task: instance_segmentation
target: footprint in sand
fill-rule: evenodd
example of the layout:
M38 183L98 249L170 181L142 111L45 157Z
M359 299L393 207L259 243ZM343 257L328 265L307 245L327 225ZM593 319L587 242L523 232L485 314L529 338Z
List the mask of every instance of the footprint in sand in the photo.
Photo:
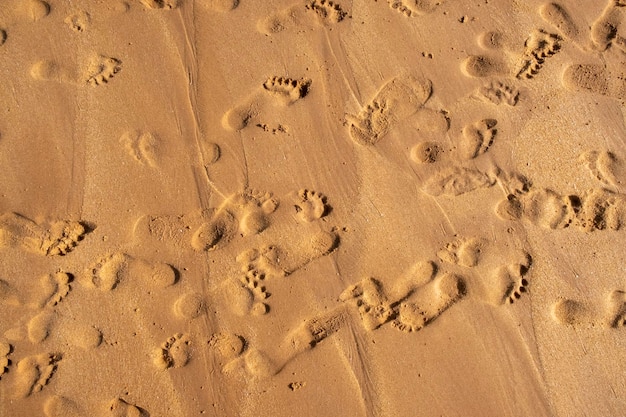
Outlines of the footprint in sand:
M478 43L495 51L486 54L478 55L471 55L462 62L461 69L464 75L475 78L496 77L508 76L520 79L530 79L537 75L545 63L546 59L560 50L562 40L558 35L539 29L532 31L526 40L521 55L510 49L502 39L502 35L497 32L484 32L478 39ZM522 64L515 64L513 60L518 60Z
M71 289L71 283L73 280L73 276L64 272L56 272L56 273L44 275L39 281L39 291L29 304L35 308L54 307L68 295Z
M179 248L188 248L192 239L194 232L200 228L200 226L211 221L214 211L210 210L198 210L198 211L182 215L145 215L138 219L134 226L133 233L135 239L141 242L153 241L160 244L168 244L173 245Z
M591 151L585 152L580 156L579 161L585 164L591 174L606 186L615 188L621 190L626 184L626 163L623 158L619 157L614 153L609 151Z
M27 332L29 341L34 344L38 344L46 340L50 333L55 317L55 312L51 309L48 308L40 312L27 322Z
M120 138L120 142L132 158L142 165L146 165L154 168L158 165L157 160L158 139L157 136L150 132L144 132L136 130L125 132Z
M222 125L225 129L233 131L239 131L249 126L256 125L262 125L261 119L266 114L271 113L271 106L276 104L284 106L291 106L308 95L312 81L304 78L298 79L274 76L266 80L259 89L255 91L248 97L224 114L222 118Z
M29 0L22 3L23 13L34 22L36 22L46 17L50 14L51 10L50 4L42 0Z
M411 76L395 77L383 85L367 105L356 115L347 114L346 119L350 136L353 141L361 145L374 145L386 135L400 122L417 113L431 96L432 88L430 80Z
M523 250L511 250L507 245L497 245L485 239L473 237L467 238L459 237L447 243L437 254L442 261L448 264L448 269L453 265L457 265L463 269L454 270L468 279L467 284L473 298L496 306L506 303L510 304L521 298L522 294L527 293L529 284L528 275L532 262L532 256Z
M0 341L0 381L3 375L7 372L10 365L11 365L11 361L9 357L13 350L13 348L8 342Z
M496 205L496 215L503 220L512 221L525 220L539 227L550 229L561 229L573 226L584 231L589 232L596 230L618 230L626 224L626 196L603 189L592 189L578 195L564 196L549 189L536 189L531 187L524 191L514 191Z
M144 409L128 402L120 398L116 398L111 402L107 408L109 412L106 416L115 417L149 417L149 413Z
M68 25L70 29L78 33L81 33L85 31L91 22L91 17L89 13L83 10L78 10L65 18L64 22Z
M179 368L184 366L189 362L191 355L191 343L187 335L179 333L171 337L165 342L155 351L154 360L154 364L159 368L164 370L170 368Z
M176 9L179 4L179 0L140 0L141 4L147 9L153 10L156 9L164 9L168 10Z
M122 63L119 59L103 55L95 55L92 59L88 61L83 69L74 69L61 65L55 61L47 60L43 60L36 63L31 67L30 73L33 79L43 81L52 81L80 86L87 84L93 86L97 86L108 83L122 68Z
M50 354L41 354L27 357L19 361L16 366L16 377L13 388L13 391L16 398L24 398L29 396L34 393L41 391L52 377L57 368L57 364L61 359L61 355L49 353Z
M5 213L0 216L0 247L19 248L35 253L48 256L65 255L73 249L83 237L86 232L85 227L79 222L60 220L41 223L37 223L27 218L15 213Z
M227 332L220 332L213 334L208 343L209 346L214 353L221 367L223 373L227 374L231 372L236 368L240 358L246 347L246 342L244 338L233 333Z
M164 263L152 263L142 259L138 259L126 254L118 252L101 258L85 272L85 281L90 286L105 291L110 291L114 289L123 281L140 278L144 282L156 288L164 288L175 284L177 280L177 271L171 266Z
M436 0L386 0L390 8L397 11L407 17L413 17L428 14L433 12L443 2Z
M557 29L562 38L565 40L573 41L580 49L583 44L582 35L571 14L566 9L564 6L558 3L549 2L540 6L539 13L543 20Z
M327 200L325 196L318 192L305 189L300 189L293 197L294 205L296 212L296 218L303 223L308 223L319 219L323 217L327 214L329 208L327 205Z
M255 276L250 272L237 279L228 279L224 284L223 295L232 312L239 316L245 316L249 315L258 316L269 313L269 306L265 301L270 296L262 282L265 278L259 276Z
M491 103L496 105L505 104L511 106L516 106L519 100L520 92L516 86L510 82L501 80L493 80L482 86L477 89L473 96L474 97L482 101Z
M215 212L210 220L202 224L194 233L191 239L191 244L194 249L201 251L211 251L225 247L238 233L245 237L260 233L269 226L269 215L273 213L278 206L278 200L274 199L271 194L254 190L232 195L226 199Z
M83 417L87 415L82 408L74 401L66 397L55 395L51 395L45 401L43 407L44 415L47 417Z
M206 303L204 297L199 293L193 292L189 292L180 296L174 303L173 309L175 316L181 319L191 320L198 317L206 312Z
M589 327L604 326L614 328L623 327L626 323L626 292L620 290L616 290L609 293L606 297L603 303L594 303L582 302L570 299L563 299L559 301L552 306L552 316L558 323L575 327Z
M330 0L305 0L294 4L272 14L266 18L258 21L257 28L260 32L270 36L284 31L298 31L314 29L321 26L326 27L336 24L344 20L348 15L341 5Z

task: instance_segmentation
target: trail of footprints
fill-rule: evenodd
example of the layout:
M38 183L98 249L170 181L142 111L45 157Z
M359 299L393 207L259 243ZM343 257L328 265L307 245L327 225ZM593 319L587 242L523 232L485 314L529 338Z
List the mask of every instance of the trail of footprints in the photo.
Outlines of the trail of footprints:
M583 231L618 230L626 223L626 198L623 194L626 166L621 156L609 151L589 150L579 159L603 186L572 196L536 186L520 175L501 172L496 165L481 171L473 162L487 157L492 146L502 139L497 120L490 117L467 121L460 132L453 132L453 147L444 146L437 138L451 133L447 112L427 107L433 84L423 77L404 75L389 79L357 114L346 114L347 135L359 146L375 146L400 124L413 117L431 139L415 143L408 156L417 169L427 174L421 190L434 198L456 196L500 184L511 192L495 206L495 214L504 221L522 221L548 229L576 228ZM392 280L367 277L341 291L333 308L303 320L269 353L255 348L242 336L227 331L215 333L208 342L226 374L247 374L262 378L278 374L289 362L346 327L351 320L359 321L367 332L388 324L403 332L419 332L463 300L475 300L497 306L520 301L531 288L532 256L524 250L511 251L481 237L456 237L441 247L434 260L419 261L405 274ZM309 234L279 243L255 239L272 226L280 200L269 193L247 190L230 196L218 207L187 214L143 217L135 223L135 237L202 253L224 250L235 243L248 247L235 256L238 272L218 286L230 301L231 312L238 316L261 316L270 312L271 286L336 250L340 242L336 229L328 230L318 226L331 211L326 195L303 188L289 196L294 218ZM539 76L549 57L559 52L565 41L581 45L583 35L563 5L545 2L537 11L559 34L538 28L528 36L520 53L511 50L498 32L485 32L478 41L486 53L467 57L460 69L467 76L487 80L474 94L475 98L496 105L516 106L520 98L519 82ZM54 328L58 307L71 293L74 275L60 271L40 277L37 294L26 297L8 281L0 280L0 305L28 309L27 320L4 334L9 341L0 340L0 383L14 372L12 392L17 399L42 392L65 359L60 352L48 352L22 357L17 347L26 340L36 346L47 340ZM68 220L31 220L14 212L0 215L0 250L22 250L43 256L58 257L69 255L90 230L84 223ZM117 250L96 260L75 280L86 287L110 294L139 277L150 288L167 289L179 283L180 271L170 264L141 259ZM222 126L235 132L262 123L272 105L294 106L311 92L311 79L274 76L266 79L252 94L223 115ZM258 22L257 28L267 35L339 24L350 16L341 4L327 0L307 0L294 4ZM552 318L565 325L622 327L626 324L626 294L614 289L602 303L562 299L552 305ZM39 61L30 68L33 79L97 86L107 83L122 70L122 60L98 54L78 72L51 61ZM584 62L567 67L561 81L566 88L619 98L626 97L623 87L614 83L616 66ZM602 15L593 23L589 36L596 50L603 53L613 48L626 51L626 43L618 32L623 7L620 2L609 1ZM175 333L153 351L154 366L163 371L183 367L192 361L197 342L189 333ZM157 168L159 138L149 132L129 131L119 141L137 163ZM188 290L176 298L170 312L180 320L193 320L208 312L206 295ZM44 403L45 416L84 415L81 405L70 399L52 394ZM434 11L440 2L388 0L389 7L409 17ZM94 325L83 325L73 343L84 349L96 349L105 337ZM111 415L147 415L147 411L116 397L107 408ZM88 28L91 17L84 11L67 17L66 24L79 34ZM32 0L27 7L34 21L48 16L51 7L43 1ZM201 3L213 10L227 12L239 6L239 0L208 0ZM174 9L180 6L177 0L140 0L145 9ZM219 159L220 147L207 147L205 161L213 164ZM7 31L0 31L0 45L7 40Z

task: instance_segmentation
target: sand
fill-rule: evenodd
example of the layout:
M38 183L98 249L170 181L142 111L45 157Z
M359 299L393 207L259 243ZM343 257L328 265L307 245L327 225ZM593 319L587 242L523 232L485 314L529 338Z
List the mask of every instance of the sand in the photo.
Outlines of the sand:
M5 0L0 7L0 184L0 416L153 416L622 416L626 414L626 122L626 2L615 0L547 2L543 0L272 0Z

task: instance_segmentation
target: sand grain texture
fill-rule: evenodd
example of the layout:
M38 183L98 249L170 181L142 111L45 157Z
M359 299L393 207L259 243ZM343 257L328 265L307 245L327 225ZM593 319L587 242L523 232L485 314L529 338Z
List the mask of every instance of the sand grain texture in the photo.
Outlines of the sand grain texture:
M0 165L2 169L0 200L0 417L45 416L248 416L626 416L626 270L624 266L626 239L626 5L623 1L407 0L5 0L0 8Z

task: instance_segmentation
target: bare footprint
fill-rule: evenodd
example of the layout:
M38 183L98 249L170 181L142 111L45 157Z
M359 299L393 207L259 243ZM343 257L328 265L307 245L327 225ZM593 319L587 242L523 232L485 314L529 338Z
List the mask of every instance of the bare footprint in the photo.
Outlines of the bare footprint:
M23 2L24 10L29 18L34 22L36 22L46 17L50 14L51 9L50 4L42 0L30 0L26 2Z
M350 137L357 143L361 145L374 145L379 141L396 125L418 111L431 96L432 88L430 80L409 76L404 77L397 77L389 81L379 90L368 104L362 108L358 115L346 114Z
M552 306L552 316L558 323L575 327L589 327L604 326L614 328L623 327L626 323L626 292L620 290L616 290L609 293L603 303L596 304L568 299L563 299L559 301Z
M57 354L39 354L41 355L29 356L19 361L16 366L16 378L13 389L16 398L22 398L27 397L32 394L41 391L53 375L57 368L57 364L61 359L61 355Z
M83 10L78 10L72 14L67 16L64 21L70 28L72 30L78 33L81 33L85 31L89 25L91 21L91 17L89 13Z
M308 29L333 25L339 23L347 16L347 12L337 3L330 0L305 0L291 5L284 9L274 13L266 18L261 20L257 24L257 29L262 33L269 35L273 35L284 31L288 31Z
M437 277L432 281L419 288L405 300L401 302L397 308L397 316L391 325L402 331L409 332L419 331L432 322L450 307L463 298L466 292L465 281L460 277L453 274L444 273Z
M626 98L626 88L623 84L622 79L626 74L623 62L615 62L609 61L606 65L597 63L573 64L567 67L562 74L562 83L568 90L592 93L622 100Z
M338 244L338 236L333 232L321 231L295 242L291 245L269 246L265 246L259 249L253 249L245 251L237 256L237 260L242 266L242 270L247 276L258 277L262 279L273 277L282 277L287 276L302 268L311 262L330 253L335 250Z
M593 176L603 183L605 186L615 187L619 189L626 184L626 162L611 151L589 151L581 154L579 160L585 164Z
M199 293L193 292L189 292L180 296L174 303L173 310L176 317L189 320L194 319L205 313L206 309L206 303L204 297Z
M86 79L86 83L95 86L108 83L111 78L121 70L121 61L116 58L99 55L90 61L85 77Z
M222 118L222 125L225 129L233 131L239 131L251 125L260 124L262 116L270 111L270 108L275 102L284 106L289 106L304 98L308 95L312 81L308 79L297 79L286 77L273 76L266 80L262 85L262 89L253 91L251 95L224 114Z
M546 59L558 52L561 48L561 38L557 35L541 30L534 30L525 43L525 49L523 54L521 67L517 73L515 78L524 78L529 79L534 77L542 68Z
M497 268L487 276L483 278L487 291L487 301L494 305L498 305L506 303L511 304L520 299L522 295L528 291L529 281L527 276L531 263L531 258L527 255L527 259L524 263L504 265Z
M474 168L459 166L446 166L433 174L427 178L421 188L425 193L435 197L444 195L453 196L457 196L479 189L492 187L497 181L497 173L490 172L486 173Z
M72 69L51 60L42 60L37 62L31 67L30 74L33 79L43 81L52 81L82 86L86 84L94 86L105 84L119 72L122 68L120 59L98 54L96 54L86 64L84 69Z
M170 265L163 263L153 263L140 259L134 258L129 255L120 252L104 256L85 272L86 280L88 284L103 291L110 291L116 288L120 282L131 279L141 279L146 283L154 287L163 288L172 285L176 282L177 278L175 269Z
M43 410L46 417L81 417L86 416L83 409L74 401L62 396L52 395L46 399L43 406Z
M294 197L294 206L296 210L296 216L300 222L307 223L320 219L326 215L328 208L326 204L326 197L320 193L306 189L300 189Z
M71 282L73 278L71 275L64 272L59 272L42 276L39 282L39 290L34 298L30 303L35 308L53 307L63 300L69 293L71 289Z
M461 159L466 160L473 159L485 153L493 143L497 131L495 127L498 122L494 119L484 119L467 125L463 128L462 135L459 139L457 154Z
M565 39L571 40L579 44L580 42L580 32L577 27L572 18L563 5L553 2L548 2L540 6L539 13L543 20L556 28Z
M129 131L123 134L120 139L120 142L124 147L131 157L133 157L138 163L152 167L157 167L157 154L158 140L156 136L150 132L143 132L135 130L133 131Z
M478 89L474 96L483 101L492 103L496 105L505 104L511 106L516 106L519 100L520 91L512 84L505 81L491 81Z
M178 215L145 215L139 218L134 226L133 233L135 239L140 242L155 241L160 244L170 244L180 248L188 248L194 232L202 225L210 221L215 211L207 210L199 210L188 214Z
M108 406L109 416L114 417L149 417L149 413L145 410L120 398L115 398Z
M0 216L0 247L4 247L21 248L25 250L43 255L53 256L58 255L64 255L71 251L83 237L86 232L85 227L79 222L61 220L38 224L27 218L15 213L6 213Z
M475 267L479 263L483 249L486 243L483 239L475 238L458 238L451 242L450 242L441 250L437 254L442 261L468 268Z
M404 15L408 17L413 17L428 14L433 12L442 2L434 0L387 0L390 8L399 12Z
M238 193L225 200L209 221L204 223L196 230L191 238L191 244L194 249L201 251L211 251L224 247L239 233L244 237L259 234L269 226L269 215L273 213L278 206L278 200L274 199L270 193L265 193L255 190Z
M27 328L28 338L32 344L38 344L46 340L50 332L53 321L55 317L54 312L50 309L45 309L39 313L29 320L27 324Z
M356 306L364 326L369 331L374 330L393 319L396 313L393 308L392 303L388 298L381 282L376 279L369 277L349 287L343 291L339 298L340 301L347 302Z
M139 0L146 9L177 9L179 2L179 0Z
M157 367L164 370L170 368L177 368L185 366L189 362L191 355L190 341L187 335L178 333L171 337L156 350L154 358L154 362Z
M600 51L604 51L613 46L623 50L626 45L626 41L618 32L622 18L620 9L623 5L614 0L608 0L604 10L598 18L591 24L590 38L595 48Z

